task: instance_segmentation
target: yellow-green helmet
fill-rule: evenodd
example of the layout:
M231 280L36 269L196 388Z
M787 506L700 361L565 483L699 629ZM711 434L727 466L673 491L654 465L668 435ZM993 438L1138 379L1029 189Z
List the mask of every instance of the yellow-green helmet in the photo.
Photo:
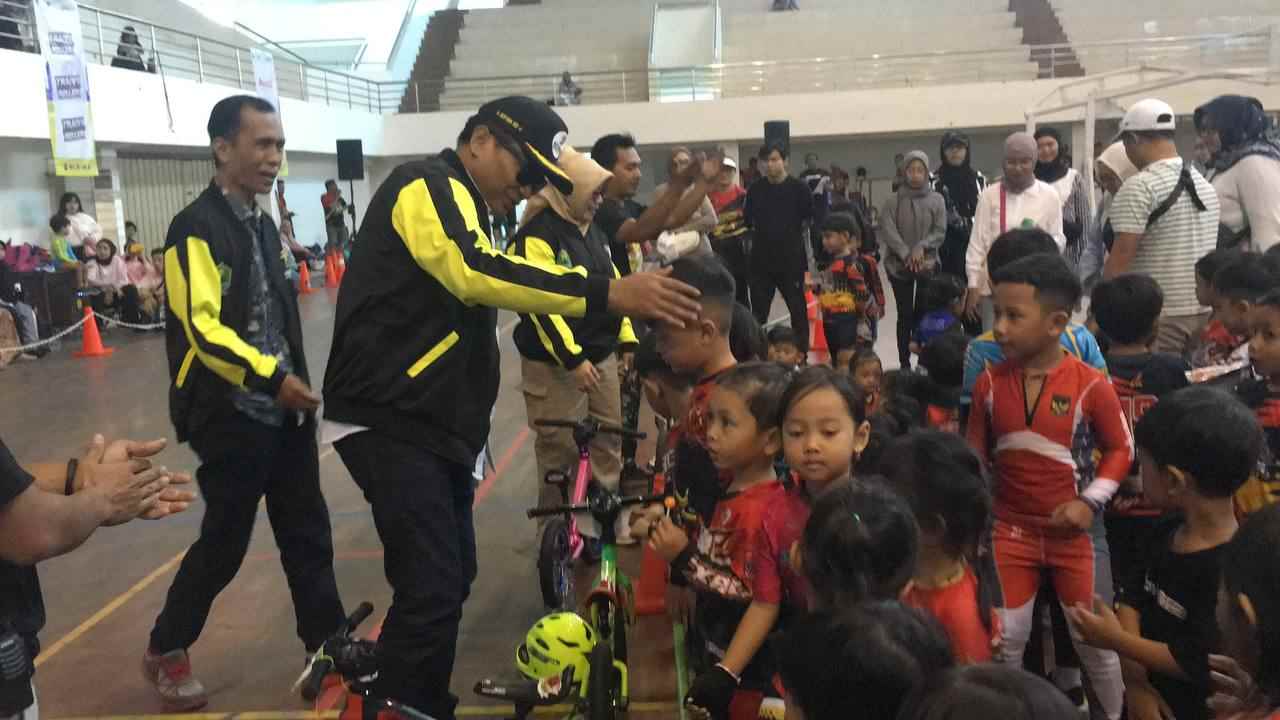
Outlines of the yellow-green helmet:
M574 678L578 681L585 680L589 665L589 654L596 643L596 633L585 619L573 612L558 612L546 616L537 622L527 633L525 641L516 649L516 667L527 677L538 680L562 676L567 666L574 669Z

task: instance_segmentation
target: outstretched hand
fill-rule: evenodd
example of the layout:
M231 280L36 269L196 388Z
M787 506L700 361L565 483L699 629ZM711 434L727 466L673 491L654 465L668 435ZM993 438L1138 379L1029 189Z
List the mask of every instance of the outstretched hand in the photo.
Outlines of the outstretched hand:
M650 319L683 327L697 322L700 316L701 306L697 299L700 294L695 288L670 277L671 268L656 271L634 273L623 278L610 281L608 293L608 309L616 314L635 318Z

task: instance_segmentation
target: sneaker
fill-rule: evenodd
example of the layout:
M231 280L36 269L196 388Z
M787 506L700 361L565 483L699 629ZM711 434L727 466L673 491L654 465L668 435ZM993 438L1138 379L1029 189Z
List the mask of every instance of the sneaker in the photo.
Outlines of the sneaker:
M1076 706L1078 712L1087 716L1089 713L1089 705L1085 691L1082 686L1076 686L1062 691L1072 703Z
M165 710L169 712L190 711L203 707L208 701L206 691L200 682L193 677L189 657L185 650L181 649L162 654L155 654L149 650L143 656L143 672L146 679L155 689L161 700Z

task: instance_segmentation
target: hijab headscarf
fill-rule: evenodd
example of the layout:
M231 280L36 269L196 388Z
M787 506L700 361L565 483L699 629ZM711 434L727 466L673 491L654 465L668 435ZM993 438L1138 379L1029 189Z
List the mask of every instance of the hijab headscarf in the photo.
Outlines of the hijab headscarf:
M1097 159L1098 164L1104 165L1117 175L1122 183L1137 173L1137 169L1128 158L1122 142L1117 141L1105 149Z
M1252 155L1263 155L1280 161L1280 138L1258 99L1239 95L1222 95L1196 109L1194 115L1195 126L1198 131L1217 130L1221 147L1209 162L1215 172L1223 172L1245 157Z
M1048 163L1039 161L1038 156L1034 173L1036 178L1047 183L1053 183L1065 176L1071 167L1069 152L1069 146L1063 143L1059 131L1050 127L1038 128L1033 137L1035 142L1044 137L1053 137L1058 144L1058 152L1056 158Z
M1011 134L1005 141L1003 159L1008 160L1014 158L1025 157L1034 160L1037 156L1037 145L1035 140L1029 133L1019 131ZM1026 187L1018 188L1009 187L1015 192L1021 192L1035 182L1034 176L1031 181ZM1002 182L1008 186L1007 177Z
M942 138L940 149L943 161L937 173L938 178L950 199L962 216L971 218L975 213L979 194L978 181L978 174L971 166L971 147L969 139L964 133L957 131L947 131ZM957 166L953 166L945 160L946 150L955 146L963 146L966 151L964 162Z
M589 156L578 152L568 144L562 148L557 164L573 182L573 195L566 196L549 184L545 186L529 200L519 223L521 227L527 224L540 212L549 209L576 226L585 234L592 220L589 209L592 197L613 174L599 165Z
M927 198L934 192L927 180L920 189L913 188L905 179L898 189L896 198L895 217L896 225L903 240L909 248L914 247L927 236L932 224L932 216L926 204ZM924 164L927 173L929 165L927 154L919 150L913 150L905 155L902 167L904 172L911 163L918 161Z

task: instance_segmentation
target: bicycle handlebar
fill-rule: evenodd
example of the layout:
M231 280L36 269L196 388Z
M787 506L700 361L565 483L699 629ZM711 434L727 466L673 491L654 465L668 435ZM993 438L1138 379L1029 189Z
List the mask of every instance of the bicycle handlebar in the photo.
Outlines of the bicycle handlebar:
M529 509L526 516L531 519L568 513L580 513L592 511L591 503L581 503ZM664 499L664 495L636 495L618 498L619 507L624 507L652 503L661 503Z
M305 685L310 697L317 697L320 693L324 679L334 668L336 651L330 650L315 658L306 677ZM360 624L370 616L374 609L372 604L366 601L361 603L345 620L333 637L341 643L349 642L350 636Z
M639 440L647 437L647 433L634 431L625 428L601 424L597 424L589 430L593 433L600 433L617 435L623 437ZM582 428L587 421L577 421L546 419L534 420L534 426L563 428L575 430Z

